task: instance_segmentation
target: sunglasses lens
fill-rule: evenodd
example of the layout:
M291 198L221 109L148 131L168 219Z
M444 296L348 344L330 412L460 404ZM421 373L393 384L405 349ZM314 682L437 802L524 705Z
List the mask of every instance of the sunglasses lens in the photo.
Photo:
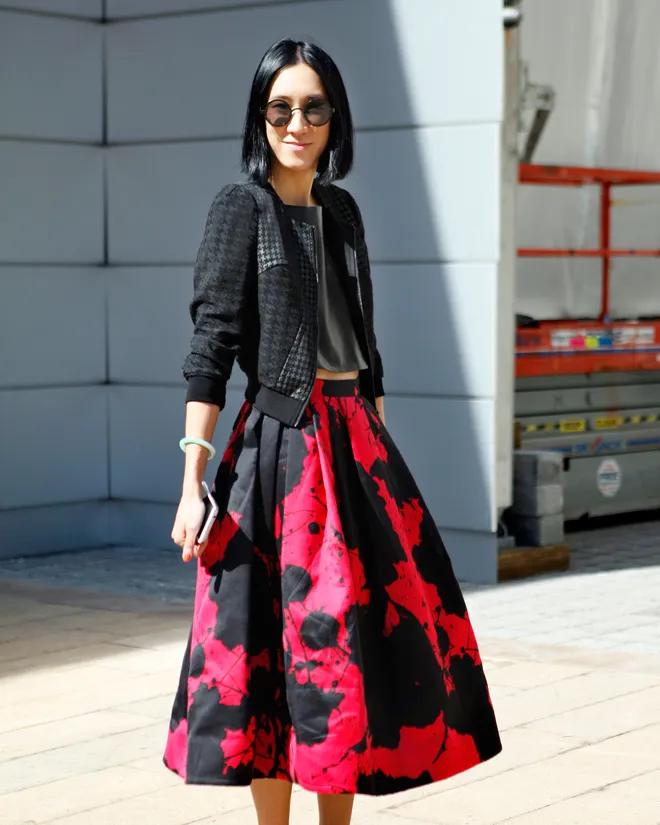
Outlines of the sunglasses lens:
M265 112L265 117L272 126L277 127L285 126L291 118L291 109L288 104L282 101L276 101L267 105Z
M314 126L322 126L328 123L332 114L332 109L328 101L314 101L305 106L305 116L309 123Z

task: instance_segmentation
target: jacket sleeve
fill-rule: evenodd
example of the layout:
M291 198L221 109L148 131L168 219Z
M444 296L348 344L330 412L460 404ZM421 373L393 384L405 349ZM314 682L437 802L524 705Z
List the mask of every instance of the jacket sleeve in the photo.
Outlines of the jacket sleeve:
M225 404L227 383L242 342L250 283L256 270L257 206L253 196L240 185L233 184L223 188L215 198L210 208L202 241L197 255L194 273L194 289L190 309L194 330L189 353L183 365L183 373L188 382L187 401L204 401L216 404L221 410Z
M365 297L364 304L364 308L367 314L368 326L371 336L371 344L374 355L374 381L376 397L384 396L383 379L384 374L382 360L378 349L374 323L373 289L371 280L370 267L369 268L369 294ZM365 231L361 213L356 201L350 193L344 190L348 198L350 208L354 215L358 234L364 245L365 250L367 249L365 235ZM369 265L368 255L367 252L367 265Z

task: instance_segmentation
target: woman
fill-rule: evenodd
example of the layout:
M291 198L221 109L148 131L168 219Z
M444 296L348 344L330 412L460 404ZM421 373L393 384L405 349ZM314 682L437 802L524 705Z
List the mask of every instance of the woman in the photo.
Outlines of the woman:
M347 825L355 793L388 794L443 779L492 757L502 749L477 647L463 599L442 541L414 481L385 428L381 361L374 333L370 271L361 215L351 195L330 183L347 175L354 155L352 122L344 85L333 60L315 45L283 40L267 51L254 77L244 130L242 161L251 182L224 187L212 204L197 260L191 313L196 328L184 370L188 384L183 492L172 534L186 561L199 557L193 624L172 716L164 762L191 784L251 785L260 825L287 824L292 781L318 794L322 825ZM221 512L206 543L196 545L204 510L200 488L234 358L248 377L247 393L214 482Z

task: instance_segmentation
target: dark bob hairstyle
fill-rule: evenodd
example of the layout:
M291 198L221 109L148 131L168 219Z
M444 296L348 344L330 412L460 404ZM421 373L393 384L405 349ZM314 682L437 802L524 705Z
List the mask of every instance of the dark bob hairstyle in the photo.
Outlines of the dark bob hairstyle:
M269 92L276 76L282 69L303 63L309 65L318 75L335 110L330 123L330 132L327 146L319 160L317 171L318 182L325 184L344 178L350 170L353 162L353 125L345 87L337 66L327 53L312 43L283 39L271 46L262 59L256 71L252 84L244 126L242 148L242 170L252 180L263 184L267 182L271 169L271 151L266 134L265 118L262 112L268 101Z

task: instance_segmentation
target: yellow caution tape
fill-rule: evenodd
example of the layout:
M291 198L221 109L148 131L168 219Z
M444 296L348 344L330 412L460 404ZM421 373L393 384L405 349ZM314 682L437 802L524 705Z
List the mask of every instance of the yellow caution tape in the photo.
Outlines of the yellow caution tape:
M621 417L602 417L595 420L595 429L600 430L617 428L621 426L625 423L625 418Z
M573 420L565 420L560 422L559 428L561 432L584 432L586 429L586 419L575 419Z
M551 432L574 433L584 432L589 429L587 419L565 419L560 421L533 423L521 425L523 433ZM611 430L630 424L634 425L660 422L660 414L641 415L637 414L627 417L618 416L600 417L594 421L593 430Z

